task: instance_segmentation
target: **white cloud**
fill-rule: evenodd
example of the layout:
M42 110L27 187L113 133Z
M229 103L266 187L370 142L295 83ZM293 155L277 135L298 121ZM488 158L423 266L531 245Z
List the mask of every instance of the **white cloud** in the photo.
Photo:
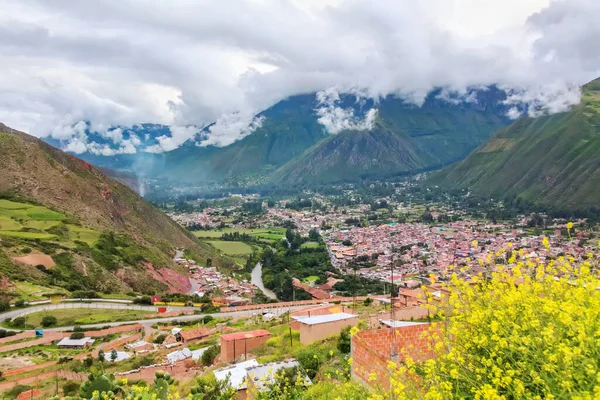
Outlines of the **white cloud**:
M152 153L160 153L178 148L182 144L188 139L195 135L200 130L195 126L171 126L169 129L171 134L170 136L162 135L156 138L158 144L146 147L144 151Z
M264 117L256 117L252 114L232 113L221 115L214 124L208 127L208 132L201 137L197 144L198 146L202 147L211 145L216 146L226 146L242 138L247 136L263 125Z
M317 93L318 106L316 110L318 117L318 122L325 127L328 132L332 134L336 134L345 130L372 130L377 111L377 109L371 108L365 112L364 118L356 116L353 108L343 108L339 106L340 102L340 96L336 89L332 88Z
M385 0L374 2L359 0L227 0L156 2L137 0L107 0L92 3L61 0L0 0L0 121L38 136L49 135L58 139L80 138L71 145L79 149L84 140L80 122L87 121L89 130L106 134L115 126L130 126L143 122L173 125L178 133L163 136L154 151L173 149L195 133L195 129L219 120L202 144L226 145L256 129L253 115L287 96L335 87L341 92L357 90L364 96L375 98L389 94L399 94L418 104L433 87L447 87L459 92L468 86L496 84L516 90L515 95L534 104L533 110L554 112L577 101L573 88L600 75L600 2L593 0L486 0ZM333 108L326 119L334 129L351 117Z

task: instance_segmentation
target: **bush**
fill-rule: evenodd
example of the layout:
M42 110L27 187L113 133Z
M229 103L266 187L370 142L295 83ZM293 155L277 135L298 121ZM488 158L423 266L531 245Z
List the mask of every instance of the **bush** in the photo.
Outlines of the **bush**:
M23 299L19 299L15 301L15 307L21 307L25 306L25 301Z
M84 332L78 331L79 332L75 332L70 335L70 339L83 339L85 336Z
M147 305L152 305L152 300L150 296L142 296L134 299L133 302L134 304Z
M26 391L31 389L31 386L18 384L5 393L10 397L15 398L20 394Z
M474 277L479 284L473 285L460 279L454 274L449 285L448 312L439 311L438 315L444 321L434 325L437 331L430 332L431 340L435 342L436 357L422 365L407 358L406 367L398 367L392 382L397 382L394 390L404 394L403 398L533 399L538 398L594 398L598 391L598 366L600 362L598 343L600 328L600 280L597 273L598 261L577 263L574 259L559 257L545 263L522 258L515 250L509 260L510 267L493 264L494 256L489 257L486 267L495 271L488 278ZM546 238L542 243L549 250L549 245Z
M8 311L10 309L10 305L8 301L2 300L0 300L0 312Z
M42 318L41 325L43 327L49 327L53 326L57 324L57 319L56 317L51 315L47 315Z
M345 327L340 333L338 340L337 348L341 353L346 354L350 353L351 349L351 342L350 327Z
M25 327L26 319L23 317L17 317L13 319L11 323L11 326L17 328L23 328Z
M162 344L166 338L167 336L166 332L161 334L159 334L153 341L153 343L158 344Z
M202 354L201 361L204 366L211 366L215 360L218 355L220 355L220 346L216 345L210 347Z
M66 396L74 396L78 394L80 386L80 383L73 381L69 381L64 384L63 389L63 394Z

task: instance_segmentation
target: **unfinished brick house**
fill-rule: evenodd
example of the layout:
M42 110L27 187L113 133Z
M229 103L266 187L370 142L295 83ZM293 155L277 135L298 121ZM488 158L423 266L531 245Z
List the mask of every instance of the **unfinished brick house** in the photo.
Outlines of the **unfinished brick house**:
M253 330L255 331L240 332L228 334L224 334L220 336L221 351L220 360L223 362L229 362L234 361L240 357L246 355L253 349L263 346L269 338L271 334L265 330Z
M352 345L351 356L353 360L352 369L352 379L367 386L385 390L390 389L390 382L391 372L388 367L388 361L399 363L404 361L407 355L414 360L424 360L432 357L432 344L428 338L424 337L423 333L431 327L428 323L422 323L398 321L394 321L393 328L378 329L358 332L352 339ZM369 379L370 374L375 374L376 380Z

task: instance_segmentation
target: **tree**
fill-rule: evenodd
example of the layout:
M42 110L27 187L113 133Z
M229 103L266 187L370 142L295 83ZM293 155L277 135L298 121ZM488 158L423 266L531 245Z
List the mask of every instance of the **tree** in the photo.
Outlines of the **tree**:
M341 353L346 354L350 353L351 349L351 342L350 327L345 327L340 333L338 340L337 348Z
M116 349L112 349L110 357L111 361L111 362L115 362L118 357L118 353Z
M216 358L220 353L220 346L216 345L214 345L210 347L205 351L204 352L201 357L201 361L204 366L211 366Z
M70 335L70 339L83 339L85 336L84 332L75 332Z
M100 349L98 353L97 359L99 360L97 361L104 362L105 360L105 354L104 350Z
M53 326L57 324L57 319L55 316L51 315L46 315L48 316L44 316L41 321L41 326L44 327L49 327Z

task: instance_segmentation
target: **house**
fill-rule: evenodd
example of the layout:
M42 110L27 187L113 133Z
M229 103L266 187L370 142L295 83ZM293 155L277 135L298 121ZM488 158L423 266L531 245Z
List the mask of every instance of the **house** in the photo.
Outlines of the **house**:
M200 328L196 328L188 330L181 330L175 335L178 341L183 342L181 343L186 344L192 340L199 340L209 336L216 332L216 329L210 329L202 327Z
M81 339L72 339L68 337L65 337L56 345L60 348L83 349L91 346L95 341L89 337L85 337Z
M320 304L318 305L305 307L292 312L291 313L291 317L293 320L290 324L293 330L300 330L300 324L299 319L306 317L312 317L322 315L328 315L342 313L350 311L347 307L339 305Z
M340 313L310 317L294 317L299 322L300 340L301 344L308 344L321 339L340 333L343 328L350 326L356 326L358 321L358 315L346 313Z
M188 348L184 348L179 350L178 350L168 354L166 355L167 361L171 364L173 364L179 361L181 361L192 357L192 353L190 349Z
M104 359L108 362L119 362L130 358L131 357L128 353L120 351L116 352L117 357L113 360L112 356L113 352L106 352L104 355Z
M126 349L134 351L136 353L140 353L152 350L155 348L154 344L142 340L136 342L125 345Z
M248 368L260 365L255 359L253 359L238 363L233 365L212 371L216 379L218 382L228 381L231 387L237 390L238 399L246 398L247 380L247 368Z
M174 336L175 335L169 334L165 339L162 344L163 347L168 349L179 346L182 344L176 340L178 339Z
M257 397L258 393L264 389L267 386L276 382L275 377L282 369L299 368L300 366L299 362L294 359L292 359L279 362L275 362L253 366L246 368L247 374L247 397L251 399ZM312 384L311 380L306 376L302 376L306 386Z
M271 334L265 330L253 330L255 331L240 332L221 335L220 339L221 349L221 361L226 362L235 361L240 355L245 355L250 351L256 348L263 346L269 338Z
M351 356L353 360L351 373L352 379L369 387L378 388L385 390L389 390L392 377L389 373L388 361L402 362L408 357L414 360L425 360L432 357L434 344L431 338L423 334L430 329L430 324L402 321L392 321L386 320L384 325L391 325L396 328L390 328L361 331L351 338ZM377 377L373 382L372 376Z

